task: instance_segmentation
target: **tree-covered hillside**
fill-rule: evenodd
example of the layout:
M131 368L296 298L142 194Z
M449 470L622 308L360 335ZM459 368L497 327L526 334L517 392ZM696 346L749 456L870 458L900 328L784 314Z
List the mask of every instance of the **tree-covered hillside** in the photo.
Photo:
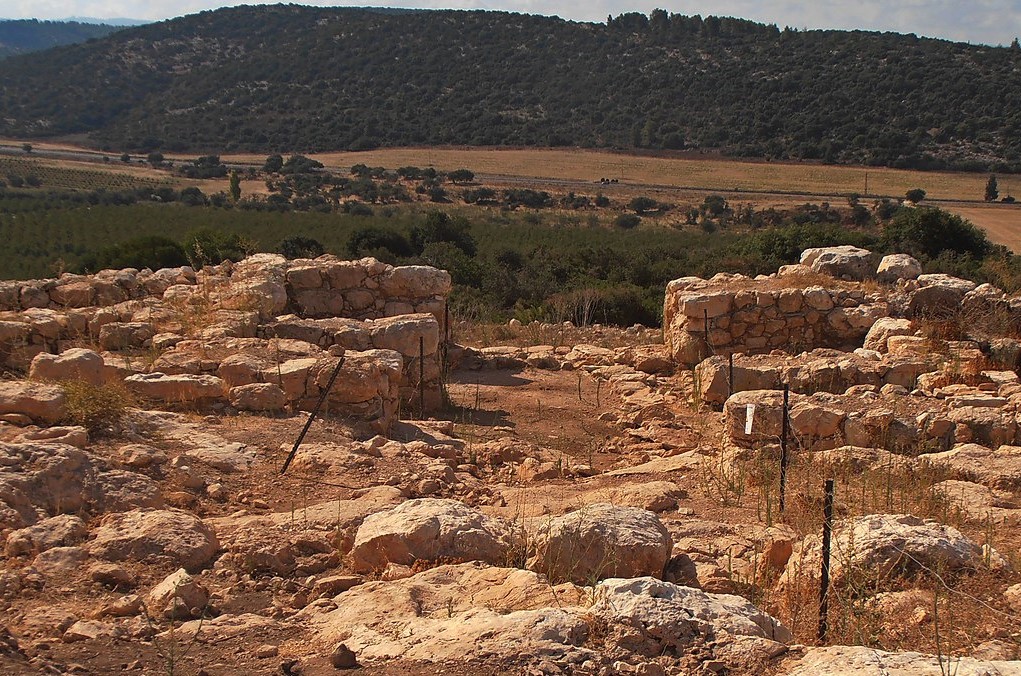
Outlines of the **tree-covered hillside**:
M121 31L98 41L0 62L0 135L37 137L86 132L99 144L114 149L181 151L306 151L426 144L581 146L658 149L719 149L729 154L913 167L1021 170L1021 49L969 45L906 35L832 31L794 31L728 18L627 14L597 25L554 18L496 12L421 11L399 12L276 5L225 9Z
M114 25L83 23L72 21L41 21L33 20L0 20L0 59L15 55L43 50L58 46L74 44L105 36L122 28Z

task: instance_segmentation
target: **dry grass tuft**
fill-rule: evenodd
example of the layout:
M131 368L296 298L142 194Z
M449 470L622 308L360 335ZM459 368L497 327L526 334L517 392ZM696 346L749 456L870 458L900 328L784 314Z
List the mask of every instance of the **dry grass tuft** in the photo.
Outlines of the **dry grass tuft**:
M85 427L90 435L97 436L114 433L118 427L128 408L134 404L133 395L120 383L94 385L82 380L76 380L60 383L66 395L67 412L67 421L71 424Z

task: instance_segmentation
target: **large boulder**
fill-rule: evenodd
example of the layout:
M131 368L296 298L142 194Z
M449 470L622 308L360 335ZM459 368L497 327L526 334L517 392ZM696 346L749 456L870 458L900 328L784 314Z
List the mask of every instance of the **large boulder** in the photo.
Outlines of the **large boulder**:
M959 444L948 451L921 455L920 460L949 469L957 478L976 482L995 489L1008 490L1021 490L1021 447L1005 445L995 450L973 443Z
M389 563L410 565L419 560L432 561L443 559L475 560L500 565L507 563L521 547L520 539L510 524L482 513L455 500L424 498L405 502L392 509L368 516L358 528L350 554L351 568L357 572L382 571Z
M873 255L870 251L849 245L843 246L806 249L801 256L800 263L811 268L815 272L829 275L838 279L846 279L861 281L870 277L873 271Z
M596 490L586 496L586 502L593 503L603 502L628 507L633 507L658 513L676 509L679 501L688 498L687 492L675 483L670 481L646 481L639 483L631 483Z
M777 441L782 433L783 409L783 392L779 390L750 390L742 392L738 392L728 398L724 404L725 422L728 438L741 446L764 441L771 442ZM797 397L792 392L789 403L793 404Z
M45 519L31 526L14 531L8 535L4 548L4 553L8 556L41 552L57 547L74 545L85 540L88 534L85 524L79 516L64 514Z
M112 351L144 346L156 333L154 326L148 323L140 322L113 322L102 325L99 332L99 344L102 349Z
M449 293L452 282L449 272L428 266L403 266L390 269L383 275L380 283L381 289L386 296L393 298L421 298L431 296L443 296Z
M50 298L54 304L67 308L84 308L95 305L95 292L92 281L85 277L68 277L66 280L62 279L60 283L53 287L49 292Z
M877 320L869 330L865 337L864 348L886 354L888 350L888 339L893 336L910 336L914 334L914 325L910 320L901 318L884 317Z
M164 501L158 484L145 475L130 471L106 469L95 474L92 484L96 490L96 495L92 506L95 512L119 512L142 508L163 508Z
M162 616L175 619L189 619L193 616L197 616L207 605L209 601L209 591L182 567L168 576L149 592L147 607L149 612L157 616Z
M81 380L93 385L101 385L104 381L104 359L94 351L82 348L73 348L58 354L40 353L32 360L29 373L29 377L34 380L63 381Z
M785 643L793 640L790 631L774 618L755 607L751 602L739 596L707 593L701 590L677 585L648 577L633 579L611 579L601 582L596 589L596 602L590 611L624 634L633 631L644 639L641 651L648 655L663 654L682 654L703 636L742 637Z
M124 379L125 385L135 394L146 399L171 403L192 403L223 398L226 392L225 383L220 378L209 375L178 374L168 375L160 372L131 375Z
M830 575L834 585L842 585L852 576L863 575L874 584L883 584L892 578L930 571L952 572L978 568L984 564L983 548L954 528L938 522L909 515L874 514L865 516L838 520L834 526ZM799 556L790 559L785 575L789 582L797 576L816 576L821 566L821 538L813 534L805 539ZM986 558L1002 565L999 555L992 551Z
M329 402L343 405L373 400L390 389L389 375L399 376L404 362L398 353L388 351L380 355L381 361L377 361L372 353L368 352L359 353L349 352L345 354L344 363L330 392ZM308 373L309 384L320 391L328 385L339 359L335 357L323 357L318 360ZM386 357L392 358L387 362Z
M88 544L88 549L93 556L110 561L132 561L169 560L172 564L192 570L201 568L209 562L217 551L219 546L216 535L211 528L199 519L185 511L171 509L146 511L138 510L106 516L95 532L95 539Z
M720 356L713 356L699 363L694 370L694 375L698 394L705 403L723 404L732 393L751 390L771 390L780 386L780 370L774 367L764 366L756 368L742 363L743 359L735 356L733 374L734 383L730 383L730 369L728 360Z
M914 317L935 315L940 316L954 313L958 310L965 296L978 285L974 282L943 274L922 274L917 279L917 288L910 293L906 308L908 315Z
M231 405L239 410L248 411L280 411L287 405L287 396L280 386L272 383L252 383L231 388L228 395Z
M959 676L1021 676L1021 662L985 661L967 657L954 657L930 655L913 652L888 652L865 646L827 646L808 648L802 658L793 664L784 672L790 676L945 676L950 673Z
M95 493L91 481L95 475L94 464L90 455L76 447L60 443L38 443L0 444L0 524L14 529L30 525L50 516L87 509Z
M0 381L0 414L15 413L25 415L40 424L49 425L57 424L66 417L67 413L65 392L60 386L26 381Z
M804 400L793 405L789 411L790 430L793 435L803 440L806 445L811 444L814 449L819 447L811 442L822 439L831 440L831 447L839 446L842 439L842 424L846 418L846 413L831 407Z
M1011 526L1021 526L1021 503L1013 499L1009 493L971 482L956 480L947 480L934 484L931 488L932 493L959 510L963 516L980 523L989 522Z
M395 350L406 358L418 358L420 351L420 341L424 355L432 355L437 351L439 339L439 325L433 314L421 313L374 320L369 325L372 344L376 349Z
M593 584L598 580L613 577L662 576L666 564L670 556L672 544L670 534L654 513L643 509L617 506L605 503L597 503L543 523L534 537L535 552L528 563L530 569L540 572L557 581L572 581L578 584Z
M335 609L323 614L308 608L300 614L325 644L342 641L363 660L418 659L438 663L495 656L516 660L528 660L541 655L562 655L583 643L588 633L586 622L574 609L583 602L582 592L571 585L552 586L544 577L528 571L467 563L435 567L405 579L365 583L343 593Z
M877 269L877 278L883 283L893 283L899 280L910 280L915 279L922 274L922 267L918 260L908 254L892 254L883 257Z
M782 642L790 640L790 632L742 598L707 593L650 578L605 580L589 593L571 584L552 585L545 577L528 571L469 564L439 566L395 582L368 582L343 593L326 613L312 605L297 615L325 645L341 641L366 662L393 659L421 660L442 663L496 659L507 673L530 673L527 665L543 665L542 673L569 672L591 660L579 673L595 672L608 655L621 660L605 673L664 674L660 660L664 655L691 660L679 663L693 673L703 662L716 661L720 669L740 669L742 673L758 673L770 658L785 651Z
M257 312L264 320L282 314L286 308L288 300L286 282L287 260L282 256L274 254L256 254L234 264L229 284L220 296L220 306L225 309L249 311Z

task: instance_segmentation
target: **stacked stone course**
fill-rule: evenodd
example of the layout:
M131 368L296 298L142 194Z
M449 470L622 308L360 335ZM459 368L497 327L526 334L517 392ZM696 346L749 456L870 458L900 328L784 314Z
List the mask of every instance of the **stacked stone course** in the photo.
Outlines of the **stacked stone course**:
M278 255L260 254L238 262L206 267L197 272L188 267L157 270L107 270L92 276L66 275L56 279L0 283L0 367L13 371L34 371L39 378L74 377L83 363L97 361L104 380L121 380L140 397L178 404L211 405L228 402L243 410L278 410L289 404L305 411L314 406L342 352L346 361L337 384L326 403L332 410L387 425L396 415L403 399L405 407L419 408L419 377L423 377L426 409L439 406L441 324L451 283L448 272L425 266L394 267L370 258L347 262L332 256L290 261ZM93 357L76 356L64 367L51 357L84 346Z

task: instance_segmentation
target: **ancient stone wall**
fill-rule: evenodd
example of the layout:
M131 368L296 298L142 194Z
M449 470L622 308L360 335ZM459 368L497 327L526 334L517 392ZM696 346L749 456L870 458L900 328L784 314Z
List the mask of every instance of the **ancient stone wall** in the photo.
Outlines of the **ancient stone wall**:
M290 261L278 255L260 254L240 262L209 266L197 272L189 267L156 270L106 270L91 276L65 274L55 279L0 282L0 312L39 309L59 310L110 307L132 300L151 298L178 300L197 294L210 295L223 302L224 307L245 306L258 310L265 316L291 312L307 318L342 317L366 319L429 311L440 320L451 283L448 272L425 266L395 267L370 258L353 261L340 260L333 256Z
M347 362L326 405L333 411L387 425L401 409L418 412L423 401L427 411L441 405L441 323L451 280L447 272L424 266L393 267L370 258L345 262L330 256L292 262L275 255L257 255L236 263L209 266L197 273L189 268L148 271L109 271L88 277L66 275L57 280L0 283L0 337L0 368L25 373L35 361L43 364L39 377L59 380L60 366L49 357L82 347L93 350L105 380L123 380L139 397L174 404L213 406L229 404L242 410L308 409L314 404L333 371L323 364L345 351Z
M676 279L668 284L664 303L664 337L673 360L692 367L711 355L762 354L777 350L793 354L820 348L833 348L849 351L862 346L870 328L887 316L898 320L954 318L987 335L974 337L984 339L998 335L1011 335L1021 331L1021 298L1007 296L1001 289L942 274L920 274L921 267L912 257L897 253L883 258L877 268L870 266L874 257L870 252L852 247L806 250L799 265L784 266L776 274L754 278L721 273L708 280L692 277Z
M708 356L741 353L755 354L777 349L798 352L821 347L843 348L861 344L873 323L890 312L886 300L856 289L786 286L773 279L761 283L742 276L718 275L710 280L689 277L672 281L667 288L664 310L664 332L669 351L675 361L693 366Z

